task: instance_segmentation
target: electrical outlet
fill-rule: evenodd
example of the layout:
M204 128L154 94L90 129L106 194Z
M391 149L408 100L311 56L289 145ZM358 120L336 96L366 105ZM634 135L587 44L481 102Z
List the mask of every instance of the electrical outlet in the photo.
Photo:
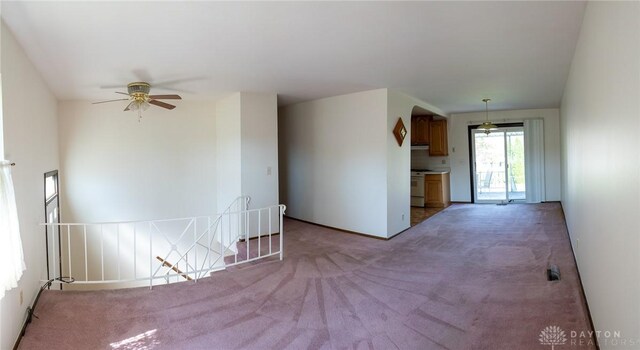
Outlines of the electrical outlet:
M402 214L402 221L406 220L405 219L405 214Z
M23 303L23 290L20 290L19 295L19 297L20 307Z
M446 159L442 159L441 163L444 164L446 164L446 162L447 164Z
M269 165L269 167L267 167L267 174L269 177L272 173L272 169Z

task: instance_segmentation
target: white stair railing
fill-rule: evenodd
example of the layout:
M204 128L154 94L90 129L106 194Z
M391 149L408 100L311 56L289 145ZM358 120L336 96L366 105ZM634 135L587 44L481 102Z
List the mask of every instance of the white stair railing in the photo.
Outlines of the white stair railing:
M214 272L231 266L277 255L282 261L283 255L283 216L286 208L283 204L254 209L247 209L251 198L243 196L238 198L219 215L160 220L94 223L46 223L47 228L47 280L60 277L72 277L75 281L72 285L88 285L113 288L147 285L151 287L158 284L182 281L196 281Z

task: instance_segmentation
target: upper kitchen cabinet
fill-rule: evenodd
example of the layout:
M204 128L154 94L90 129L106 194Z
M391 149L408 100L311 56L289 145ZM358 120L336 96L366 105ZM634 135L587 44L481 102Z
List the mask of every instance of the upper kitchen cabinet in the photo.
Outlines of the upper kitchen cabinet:
M430 141L430 127L431 117L426 115L412 116L411 121L411 145L420 146L429 145Z
M436 120L431 120L429 123L429 156L448 156L448 149L447 126L447 121L443 119Z

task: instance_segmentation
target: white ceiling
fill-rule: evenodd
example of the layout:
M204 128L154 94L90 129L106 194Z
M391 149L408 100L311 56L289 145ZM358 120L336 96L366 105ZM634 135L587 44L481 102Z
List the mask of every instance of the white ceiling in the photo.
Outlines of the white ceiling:
M257 2L3 2L0 14L59 99L99 99L118 98L105 86L122 85L134 80L169 81L166 85L182 92L185 98L216 98L234 91L278 92L280 105L376 88L395 88L421 99L448 113L483 110L482 97L492 97L491 109L512 109L558 107L578 36L585 2L301 2L293 3Z

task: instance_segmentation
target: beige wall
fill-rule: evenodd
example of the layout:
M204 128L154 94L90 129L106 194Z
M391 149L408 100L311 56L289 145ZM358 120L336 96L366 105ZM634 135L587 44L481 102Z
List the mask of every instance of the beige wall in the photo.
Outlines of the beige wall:
M251 196L251 208L260 208L279 204L278 179L278 118L277 97L276 93L259 93L241 92L241 162L242 194Z
M45 251L44 228L38 225L44 221L44 173L58 168L57 101L41 77L11 33L2 22L1 39L2 114L2 125L4 144L4 157L18 164L12 170L25 261L27 269L19 282L18 287L8 292L0 302L0 349L9 349L13 346L26 315L26 309L34 300L40 285L40 280L46 277L45 268ZM24 301L20 305L20 294L22 290Z
M637 348L640 333L640 198L640 2L588 2L579 39L564 94L561 109L563 187L562 202L571 239L594 324L597 330L620 331L622 338L635 340L636 344L625 348ZM602 349L624 348L601 342Z
M343 229L383 237L387 237L387 89L380 89L304 102L279 109L280 193L281 201L288 206L287 216Z
M231 203L236 198L242 194L241 185L241 115L240 93L235 93L221 100L217 101L215 117L216 119L216 131L215 135L216 151L217 174L216 178L218 191L216 199L219 210L224 211Z
M61 157L62 220L66 222L94 222L147 220L216 214L216 173L215 106L213 102L197 101L177 101L177 108L171 111L153 107L144 112L140 122L135 112L122 112L122 105L115 103L93 105L87 101L64 101L59 104L60 151Z

